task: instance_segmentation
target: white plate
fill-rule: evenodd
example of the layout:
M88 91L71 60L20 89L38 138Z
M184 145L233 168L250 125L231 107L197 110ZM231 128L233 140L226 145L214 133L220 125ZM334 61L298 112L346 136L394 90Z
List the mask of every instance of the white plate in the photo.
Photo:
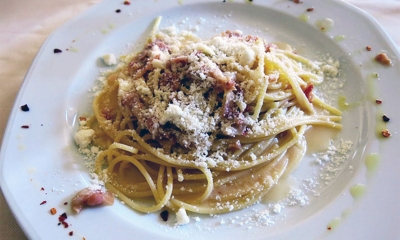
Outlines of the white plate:
M100 3L55 31L44 44L35 59L24 81L10 118L1 151L1 187L13 213L28 237L35 239L138 239L142 238L239 239L398 239L400 235L400 192L398 186L400 182L399 142L400 113L396 110L400 85L399 55L390 39L377 23L365 13L340 1L327 1L309 0L299 4L289 1L254 1L250 3L228 1L146 1L132 1L130 5L123 5L121 1L109 1ZM199 223L193 220L186 226L174 227L159 220L158 214L141 214L131 210L117 201L113 207L88 209L77 215L70 214L69 206L63 205L79 190L90 184L90 177L73 141L77 117L89 112L91 99L88 92L93 86L100 69L106 69L99 57L106 53L122 54L140 48L148 35L154 19L160 15L164 16L160 28L174 24L184 30L198 30L197 34L203 38L210 37L222 31L240 29L246 34L259 35L267 39L287 42L308 58L317 59L328 54L341 61L342 78L347 79L342 92L354 106L344 113L344 130L339 138L351 140L354 144L350 156L340 169L339 176L319 190L320 197L310 197L310 204L306 206L287 207L274 218L275 223L268 227L258 223L245 223L244 219L254 217L257 211L262 211L266 206L261 204L238 212L210 217L205 215ZM389 139L379 140L377 132L381 113L385 113L392 119L387 125L392 134ZM375 173L368 175L364 160L370 153L379 153L380 161ZM295 174L300 177L313 173L319 169L310 158L301 164ZM382 51L386 52L393 61L393 67L384 67L373 60L374 56ZM349 189L356 184L366 185L366 194L356 201L350 194ZM317 21L326 18L334 19L334 25L330 31L322 32L314 25ZM67 223L72 224L66 229L58 225L57 216L65 211L68 215ZM372 94L382 99L384 104L376 105L371 98ZM28 112L23 112L18 108L26 103L32 109ZM306 23L298 19L303 13L310 17ZM50 215L49 210L52 206L58 209L57 215ZM326 229L332 221L340 224L331 230ZM371 73L379 73L379 79L371 79ZM63 53L53 54L55 48L61 49ZM372 46L372 51L364 50L367 45ZM30 129L22 129L21 125L29 125ZM305 10L311 7L315 8L310 13ZM67 234L71 231L75 232L72 238ZM45 200L46 204L40 205Z

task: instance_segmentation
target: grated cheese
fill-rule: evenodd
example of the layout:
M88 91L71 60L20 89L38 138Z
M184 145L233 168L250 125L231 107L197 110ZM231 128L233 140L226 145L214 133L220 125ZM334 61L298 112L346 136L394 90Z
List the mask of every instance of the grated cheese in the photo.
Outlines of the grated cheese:
M102 58L105 64L109 66L111 66L117 64L117 60L114 54L110 53L103 55Z
M75 133L75 134L74 138L77 145L81 148L86 148L91 142L95 133L96 132L92 129L82 129Z
M178 225L184 225L189 223L190 221L190 220L186 212L185 208L181 207L176 213L176 218L177 222L175 223Z

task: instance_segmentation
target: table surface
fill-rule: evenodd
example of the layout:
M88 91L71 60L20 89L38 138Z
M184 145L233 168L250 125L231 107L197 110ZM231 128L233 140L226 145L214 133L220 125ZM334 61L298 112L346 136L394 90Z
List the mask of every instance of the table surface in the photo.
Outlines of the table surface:
M9 115L22 82L37 52L42 44L51 32L68 20L93 5L101 1L98 0L59 0L55 1L45 0L0 0L0 99L0 143L2 141ZM400 1L396 0L348 0L346 1L362 9L374 17L384 28L400 48L400 32L398 28L398 22L400 18ZM26 239L26 237L13 216L7 204L1 191L0 192L0 239ZM31 6L35 6L34 10Z

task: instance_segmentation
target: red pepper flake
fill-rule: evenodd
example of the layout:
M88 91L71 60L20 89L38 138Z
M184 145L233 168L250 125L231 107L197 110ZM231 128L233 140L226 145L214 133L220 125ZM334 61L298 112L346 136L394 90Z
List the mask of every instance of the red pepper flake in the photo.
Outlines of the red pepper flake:
M41 186L41 191L42 191L46 190L42 187Z
M315 9L312 7L308 8L306 10L307 12L311 12Z
M22 111L26 112L29 111L29 108L27 104L23 105L20 107Z
M73 236L73 231L70 231L69 234L69 236Z
M304 3L302 1L298 0L293 0L293 2L297 4L302 3Z
M387 138L390 137L391 134L390 133L388 130L389 129L386 129L381 132L383 137Z
M126 5L130 5L130 1L124 1L124 3L122 4Z
M372 49L372 47L370 46L366 46L366 50L369 51L373 50Z
M55 53L61 53L63 51L61 50L57 48L56 48L52 51Z
M60 215L58 219L61 224L63 224L64 228L68 228L69 224L65 221L67 219L67 215L68 214L64 213Z
M303 91L305 95L309 101L311 103L313 99L312 90L313 90L313 86L312 84L308 84L304 89Z
M168 221L169 212L166 210L165 210L161 212L160 215L161 219L166 222L167 221Z
M382 53L378 54L375 58L375 60L384 65L391 65L391 61L388 56L384 53Z
M331 227L327 227L327 230L332 230L332 228Z
M21 128L26 129L30 128L29 127L28 125L22 125Z
M389 119L386 115L383 115L382 118L384 122L389 122L390 121L390 117Z
M42 205L47 203L47 201L43 201L39 204Z
M119 13L122 11L119 9L118 9L114 12Z
M67 215L68 214L64 213L60 215L58 219L61 223L62 222L66 220L67 219Z
M377 99L374 101L378 104L382 104L383 101L379 99Z

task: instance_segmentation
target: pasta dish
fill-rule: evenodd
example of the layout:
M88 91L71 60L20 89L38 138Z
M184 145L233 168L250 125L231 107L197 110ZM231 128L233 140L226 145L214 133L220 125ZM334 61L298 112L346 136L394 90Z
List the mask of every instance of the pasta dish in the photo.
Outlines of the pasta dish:
M308 128L317 125L341 130L341 112L325 102L315 94L314 87L323 82L324 74L319 64L297 54L287 45L268 43L259 36L245 36L239 31L227 31L203 41L190 32L179 32L173 28L158 30L156 26L149 40L141 52L122 58L122 63L112 72L108 74L102 90L95 97L93 104L94 115L88 120L84 128L93 131L92 143L104 150L96 157L95 172L105 183L106 188L129 206L138 211L148 213L167 208L175 212L181 209L192 212L208 214L229 212L245 208L257 202L284 176L288 175L298 166L305 154L307 146L304 135Z

